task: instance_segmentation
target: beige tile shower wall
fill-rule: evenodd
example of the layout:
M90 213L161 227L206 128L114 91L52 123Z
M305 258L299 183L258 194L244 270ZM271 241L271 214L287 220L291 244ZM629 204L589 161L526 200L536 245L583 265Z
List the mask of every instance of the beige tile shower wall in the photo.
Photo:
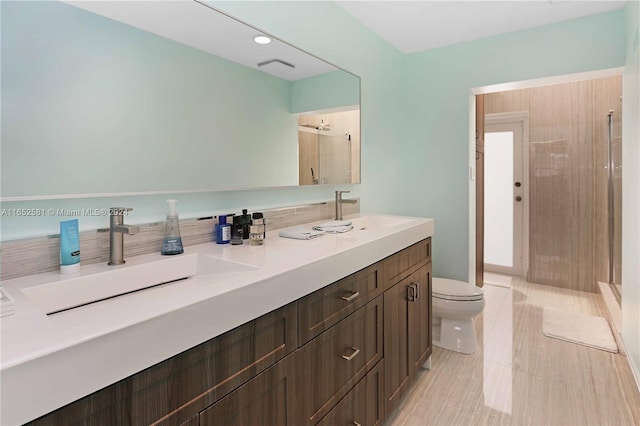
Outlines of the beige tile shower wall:
M529 281L572 289L595 292L597 271L601 271L601 248L596 244L602 237L598 223L602 220L602 207L598 188L602 185L602 177L597 168L599 156L596 136L599 130L595 122L596 106L601 104L601 93L606 93L615 86L617 77L490 94L485 96L485 114L521 111L529 111L529 174L530 204Z
M318 173L319 169L318 135L317 133L311 133L303 131L298 131L299 159L299 185L308 185L317 184Z
M60 245L59 234L43 237L3 242L1 249L1 280L59 270L59 251ZM267 210L263 210L268 231L301 224L333 218L335 213L335 201ZM164 232L164 222L141 225L140 233L132 236L124 235L124 248L125 258L160 251ZM109 261L109 230L101 229L80 233L81 255L83 265ZM214 229L217 219L209 218L180 220L181 236L185 247L214 241ZM343 204L343 211L345 215L360 213L360 204Z

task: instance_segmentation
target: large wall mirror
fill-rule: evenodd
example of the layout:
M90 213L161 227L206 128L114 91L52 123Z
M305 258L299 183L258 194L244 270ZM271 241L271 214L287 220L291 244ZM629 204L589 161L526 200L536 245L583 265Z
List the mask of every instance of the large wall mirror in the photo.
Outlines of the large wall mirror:
M211 191L282 186L351 183L360 182L360 78L274 38L267 44L257 44L254 38L262 33L197 1L112 1L44 2L2 1L2 88L1 196L3 200L161 192Z

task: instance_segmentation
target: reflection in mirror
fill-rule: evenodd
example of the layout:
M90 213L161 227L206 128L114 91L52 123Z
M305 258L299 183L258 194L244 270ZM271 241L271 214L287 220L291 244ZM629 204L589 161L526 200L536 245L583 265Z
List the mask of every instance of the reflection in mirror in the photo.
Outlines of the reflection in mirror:
M354 183L359 182L360 135L359 131L360 115L359 108L338 112L319 114L300 114L298 121L299 163L299 185L334 184Z
M332 130L315 129L318 138L346 138L348 143L318 141L317 183L357 183L360 175L359 78L271 37L271 42L262 46L253 40L261 32L196 1L58 2L1 1L2 115L1 195L3 200L136 193L204 191L303 185L302 154L298 141L299 129L324 119ZM341 123L347 120L331 114L348 112L359 118L346 128Z

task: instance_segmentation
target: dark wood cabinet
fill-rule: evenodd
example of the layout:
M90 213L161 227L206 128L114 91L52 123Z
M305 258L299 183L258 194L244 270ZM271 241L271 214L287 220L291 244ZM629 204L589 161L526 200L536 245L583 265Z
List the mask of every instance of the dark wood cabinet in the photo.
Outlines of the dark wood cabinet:
M409 303L411 325L409 343L409 354L413 366L414 372L418 372L431 355L432 351L432 320L431 322L432 306L431 288L432 280L432 264L430 263L414 273L413 278L417 289L415 297L413 301Z
M301 419L301 424L314 425L377 363L383 358L383 300L380 296L352 314L298 350L299 357L298 378L299 392L305 415Z
M57 410L32 422L38 425L159 425L184 426L217 425L379 425L398 405L418 371L431 354L431 239L426 239L317 291Z
M379 362L375 367L370 370L364 378L320 421L319 426L352 426L356 425L367 426L372 426L381 425L384 421L385 417L384 412L384 362Z
M384 329L385 343L384 347L386 412L390 413L398 406L400 401L406 393L416 373L428 359L431 354L431 263L425 265L400 281L384 293Z
M383 280L381 276L381 265L379 262L319 290L299 300L299 341L301 345L307 342L355 311L382 293Z
M386 290L390 288L406 277L414 272L419 268L431 262L431 238L428 238L406 248L382 261L384 271L385 281L384 289Z
M199 426L284 426L297 424L296 414L298 405L295 379L296 373L295 354L292 354L268 369L200 413Z
M151 367L57 410L34 421L33 425L58 425L87 424L99 426L156 424L163 425L179 425L188 421L203 409L255 376L297 348L297 309L294 303L267 314Z

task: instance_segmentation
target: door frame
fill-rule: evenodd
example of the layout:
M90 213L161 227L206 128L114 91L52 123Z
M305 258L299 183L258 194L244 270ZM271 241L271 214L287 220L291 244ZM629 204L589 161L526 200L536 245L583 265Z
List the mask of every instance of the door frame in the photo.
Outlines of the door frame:
M543 86L553 84L565 83L619 75L623 75L624 67L616 67L601 70L580 72L576 73L537 78L526 80L506 82L482 86L470 87L468 93L469 114L468 119L468 193L469 197L468 202L469 207L468 226L469 233L468 238L468 282L475 285L476 281L476 163L476 95Z
M486 135L487 127L491 125L515 125L520 127L522 136L522 145L520 149L522 153L522 193L523 199L521 225L522 238L520 244L520 251L522 256L522 260L519 266L519 271L514 263L514 268L506 268L502 270L496 265L492 266L491 271L501 273L511 274L507 269L514 269L514 274L527 278L529 267L529 214L530 210L529 189L529 182L530 178L529 171L529 111L519 111L513 112L485 114L484 119L484 130ZM514 216L514 231L517 224Z

